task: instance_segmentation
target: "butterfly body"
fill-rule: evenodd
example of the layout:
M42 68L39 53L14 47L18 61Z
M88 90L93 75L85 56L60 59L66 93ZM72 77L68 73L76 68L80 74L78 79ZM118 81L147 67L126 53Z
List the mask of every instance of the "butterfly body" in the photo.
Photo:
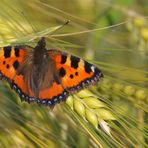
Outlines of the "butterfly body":
M33 93L33 96L38 97L39 97L39 91L47 88L51 86L57 75L56 72L54 60L52 58L48 53L47 49L45 47L45 42L44 40L40 40L38 44L35 48L30 50L30 51L24 58L24 62L22 63L22 67L20 71L22 74L29 90Z
M0 52L0 78L5 79L9 82L11 86L19 95L21 99L30 102L36 102L42 104L46 104L50 106L50 107L54 106L58 102L63 101L70 95L68 94L74 93L92 84L96 84L103 75L100 70L93 65L77 57L58 50L47 50L46 47L45 39L41 38L35 48L28 46L13 46L15 47L8 46L3 48Z

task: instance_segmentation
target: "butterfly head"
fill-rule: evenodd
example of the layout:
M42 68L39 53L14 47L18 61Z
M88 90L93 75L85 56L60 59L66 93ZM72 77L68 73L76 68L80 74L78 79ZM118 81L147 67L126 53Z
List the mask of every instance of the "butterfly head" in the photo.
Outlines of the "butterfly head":
M42 51L46 50L45 46L46 47L45 37L42 37L38 42L36 48L35 46L35 50L39 50Z
M38 42L37 46L35 47L45 48L46 44L45 39L45 37L42 37Z
M34 49L33 60L34 58L34 63L38 63L36 64L42 63L43 60L47 58L47 52L45 39L43 36L38 42Z

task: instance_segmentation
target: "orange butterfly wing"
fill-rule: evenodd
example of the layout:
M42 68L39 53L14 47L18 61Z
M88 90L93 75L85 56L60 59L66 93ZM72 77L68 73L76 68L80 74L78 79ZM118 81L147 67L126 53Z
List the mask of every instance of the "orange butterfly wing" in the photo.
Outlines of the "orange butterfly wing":
M56 69L58 70L62 85L63 85L65 89L71 93L73 93L82 89L90 85L96 84L103 75L101 71L98 68L91 64L85 61L78 57L72 55L68 55L67 53L56 50L50 50L49 53L53 58L55 61L56 65Z
M22 75L18 75L17 72L18 67L22 64L23 61L26 54L26 51L23 46L16 46L14 47L9 46L2 48L0 51L0 78L4 80L7 80L12 88L19 94L21 89L24 93L27 93L27 86L24 84L23 77Z

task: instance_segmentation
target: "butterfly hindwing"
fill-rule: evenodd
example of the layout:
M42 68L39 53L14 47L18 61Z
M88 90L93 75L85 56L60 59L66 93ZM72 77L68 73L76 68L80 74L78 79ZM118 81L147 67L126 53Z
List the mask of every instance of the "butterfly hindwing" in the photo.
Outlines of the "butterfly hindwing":
M21 99L25 101L30 103L31 102L35 102L39 104L45 104L51 106L49 107L53 107L57 102L63 101L67 98L69 93L65 90L63 88L60 84L55 83L57 82L53 82L53 84L49 87L45 89L40 91L39 93L39 97L38 98L34 97L31 91L29 90L28 89L25 83L24 82L23 76L22 75L18 75L14 78L14 82L12 86L12 87L19 95Z

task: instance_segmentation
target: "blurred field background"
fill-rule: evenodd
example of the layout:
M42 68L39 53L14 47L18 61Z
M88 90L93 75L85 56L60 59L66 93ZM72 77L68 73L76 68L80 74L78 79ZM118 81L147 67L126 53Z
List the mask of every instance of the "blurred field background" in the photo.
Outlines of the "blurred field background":
M48 147L53 148L87 148L107 147L111 148L120 147L139 148L148 147L148 93L147 89L148 85L148 0L57 0L12 0L1 0L0 13L0 46L19 44L25 44L35 46L40 37L44 36L47 37L47 44L48 48L60 49L69 53L82 57L100 68L104 74L103 80L96 86L72 96L68 98L67 102L56 105L52 112L49 107L34 104L22 103L16 94L10 88L6 82L0 81L0 148L36 148L40 147L44 148ZM57 29L68 20L71 22L58 30Z

